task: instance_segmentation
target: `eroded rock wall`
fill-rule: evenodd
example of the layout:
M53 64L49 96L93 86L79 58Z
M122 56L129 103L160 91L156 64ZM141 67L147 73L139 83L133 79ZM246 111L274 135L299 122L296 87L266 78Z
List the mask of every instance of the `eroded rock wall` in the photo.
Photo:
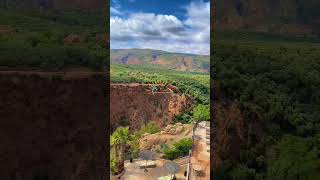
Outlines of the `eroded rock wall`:
M106 132L106 110L107 106L106 95L106 77L102 74L89 73L83 72L64 75L61 73L44 73L22 72L0 72L0 169L1 179L8 180L97 180L106 179L105 174L105 168L106 144L108 140Z
M135 130L139 129L142 125L146 124L151 121L155 122L158 126L163 127L169 124L173 121L174 116L180 114L192 105L192 101L190 97L182 94L178 94L170 92L158 92L154 93L149 89L150 85L132 84L112 84L110 88L110 124L111 130L113 130L120 126L129 126L131 130Z

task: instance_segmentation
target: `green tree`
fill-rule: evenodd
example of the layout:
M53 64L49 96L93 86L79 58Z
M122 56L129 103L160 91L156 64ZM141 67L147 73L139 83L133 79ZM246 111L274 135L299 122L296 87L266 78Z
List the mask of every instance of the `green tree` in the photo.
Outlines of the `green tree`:
M125 146L129 140L129 127L118 127L112 134L110 140L111 149L115 152L115 158L118 160L114 162L110 162L110 163L115 163L116 165L114 169L115 170L116 170L115 174L120 173L124 168L124 164ZM111 165L113 164L109 164Z
M173 144L173 147L169 148L170 147L164 147L163 150L163 154L164 152L163 158L172 160L179 157L184 156L188 154L190 149L192 148L192 139L190 138L185 138L178 141Z
M179 154L186 155L190 152L189 151L192 147L192 139L190 138L186 138L182 139L179 141L175 143L174 144L175 149L179 151L181 153Z
M243 164L239 164L237 167L233 168L231 172L230 173L231 176L233 180L254 180L255 178L255 173L256 175L255 169L248 168L247 166Z
M320 170L319 172L320 164L320 160L318 157L319 152L310 142L303 138L295 136L289 135L285 135L280 141L279 143L269 150L268 155L268 166L267 171L268 179L277 180L277 179L286 180L296 179L297 180L310 180L317 179L317 177L320 177Z
M210 120L210 114L209 105L206 105L200 104L196 106L193 110L193 119L198 122L199 121L206 121Z

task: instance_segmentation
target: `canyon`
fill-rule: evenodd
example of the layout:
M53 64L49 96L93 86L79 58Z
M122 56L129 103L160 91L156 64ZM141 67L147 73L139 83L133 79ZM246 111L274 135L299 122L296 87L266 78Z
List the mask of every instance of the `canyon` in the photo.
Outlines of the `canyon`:
M174 90L167 89L164 85L160 84L156 85L144 84L111 84L110 89L110 125L111 131L120 126L129 126L131 131L137 130L142 126L152 121L153 122L160 127L163 127L173 122L174 116L183 113L187 109L191 107L193 103L191 98L189 96L179 93L175 93L172 91L177 90L172 86L167 86ZM157 87L158 91L153 93L151 89L153 86Z

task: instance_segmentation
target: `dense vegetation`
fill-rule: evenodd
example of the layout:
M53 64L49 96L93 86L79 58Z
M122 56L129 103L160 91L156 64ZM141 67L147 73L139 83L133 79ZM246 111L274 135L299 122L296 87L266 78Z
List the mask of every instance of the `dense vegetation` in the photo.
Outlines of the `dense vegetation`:
M176 86L184 93L190 95L198 102L202 104L209 104L209 75L204 73L199 73L183 72L165 69L151 67L147 67L138 65L137 66L133 65L127 66L129 65L111 65L110 74L111 72L111 83L139 83L152 84L161 83L165 84L168 83Z
M27 67L57 70L68 67L87 67L95 69L102 69L107 59L106 42L101 35L105 32L104 15L102 12L83 11L61 11L47 10L43 11L16 9L0 9L0 29L5 29L7 32L0 32L0 66L24 68ZM78 38L75 42L67 43L63 40L70 35Z
M238 37L230 40L217 36L212 48L213 54L212 70L214 75L214 79L227 100L231 101L239 106L249 134L253 124L260 124L264 132L262 138L256 139L258 135L253 133L246 136L247 141L241 145L239 160L224 159L219 173L223 179L319 179L320 175L320 86L320 44L306 42L302 40L296 41L282 39L277 41L268 41Z

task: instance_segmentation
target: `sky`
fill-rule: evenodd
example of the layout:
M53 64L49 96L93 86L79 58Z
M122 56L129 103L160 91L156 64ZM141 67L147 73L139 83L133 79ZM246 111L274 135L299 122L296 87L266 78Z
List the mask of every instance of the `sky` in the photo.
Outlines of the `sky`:
M132 48L149 49L162 50L170 52L197 54L205 55L209 55L210 51L210 4L209 0L111 0L110 7L110 43L111 49L128 49Z

